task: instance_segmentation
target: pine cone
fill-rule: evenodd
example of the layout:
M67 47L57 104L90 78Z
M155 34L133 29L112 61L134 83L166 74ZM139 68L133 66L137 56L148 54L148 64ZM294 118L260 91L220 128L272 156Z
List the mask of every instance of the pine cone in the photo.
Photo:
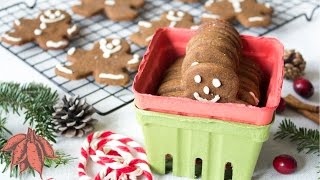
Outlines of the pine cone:
M79 96L76 96L68 98L64 96L61 103L54 107L55 111L53 114L53 122L55 126L56 133L68 137L75 137L73 136L81 137L94 129L93 125L97 120L92 118L92 115L97 111L84 100L80 99Z
M295 79L304 75L304 71L305 69L306 63L300 53L294 50L285 50L284 57L284 68L285 72L284 77L287 79Z

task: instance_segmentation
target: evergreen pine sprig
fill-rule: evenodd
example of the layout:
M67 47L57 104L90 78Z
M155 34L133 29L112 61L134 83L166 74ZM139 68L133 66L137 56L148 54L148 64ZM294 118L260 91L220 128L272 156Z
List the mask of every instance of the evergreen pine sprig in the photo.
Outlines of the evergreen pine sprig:
M280 139L289 138L291 142L295 142L297 144L297 148L298 152L304 151L305 149L306 153L310 153L319 154L319 131L317 130L310 129L299 127L301 128L297 128L295 124L291 121L288 119L284 119L280 124L278 130L275 135L275 139Z
M25 119L24 123L28 123L30 126L35 127L36 133L41 136L52 142L56 142L54 132L52 120L53 107L58 100L58 95L56 92L52 92L50 88L47 87L40 84L31 83L25 85L21 85L17 83L8 83L4 82L0 84L0 109L2 109L8 113L11 109L13 113L19 114L20 110L24 110Z

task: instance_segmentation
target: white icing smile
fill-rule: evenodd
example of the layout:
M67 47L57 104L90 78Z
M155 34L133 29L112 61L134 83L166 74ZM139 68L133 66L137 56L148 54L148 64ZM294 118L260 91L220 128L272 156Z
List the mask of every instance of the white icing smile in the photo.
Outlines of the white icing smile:
M194 92L193 95L196 100L203 102L212 102L214 103L219 101L220 100L220 96L219 95L215 95L211 94L214 97L211 99L210 100L202 97L200 95L198 92ZM212 83L212 85L216 88L217 88L221 87L221 83L219 79L215 78L213 78ZM194 77L194 81L196 84L200 84L202 81L202 77L199 75L195 75ZM207 95L209 95L210 93L210 88L208 86L204 86L203 89L203 93Z
M44 12L44 15L40 15L40 21L43 23L53 23L63 20L65 17L64 13L63 15L59 10L57 10L54 12L50 11L52 10L48 10Z
M101 39L99 43L100 44L100 48L103 52L103 56L104 58L108 58L113 54L119 52L122 48L121 44L121 40L119 39L114 39L110 42L108 44L106 39Z
M220 100L220 96L219 95L215 95L213 99L209 100L201 97L199 94L199 93L196 92L193 94L195 99L202 102L211 102L215 103L219 101Z

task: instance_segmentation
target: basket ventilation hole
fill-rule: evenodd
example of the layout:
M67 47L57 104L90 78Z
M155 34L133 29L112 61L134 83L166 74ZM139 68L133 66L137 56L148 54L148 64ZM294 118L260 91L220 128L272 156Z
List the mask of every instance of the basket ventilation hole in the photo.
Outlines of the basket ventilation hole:
M200 178L202 173L202 159L200 158L196 158L195 163L195 178Z
M231 162L227 162L225 166L225 169L224 180L232 180L233 173L233 169L232 164Z
M165 172L166 174L172 172L173 168L173 158L171 154L167 154L165 157Z

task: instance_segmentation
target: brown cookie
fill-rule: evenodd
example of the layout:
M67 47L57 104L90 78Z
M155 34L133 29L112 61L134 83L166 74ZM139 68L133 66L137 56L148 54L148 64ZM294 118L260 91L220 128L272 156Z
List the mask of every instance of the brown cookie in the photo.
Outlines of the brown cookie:
M140 46L147 46L152 39L152 38L154 34L157 29L165 27L186 28L193 28L198 26L194 26L194 24L193 17L189 14L182 11L176 11L170 10L162 15L159 20L147 21L140 21L138 22L139 28L139 32L135 33L130 36L130 40L136 44Z
M98 14L102 13L104 12L108 18L114 21L126 21L131 20L137 17L138 13L137 9L142 7L144 4L144 0L81 0L79 5L76 5L72 7L73 12L74 12L83 16L88 17Z
M202 21L206 21L214 19L222 19L230 21L237 19L243 26L248 27L252 27L267 26L271 24L271 16L273 11L269 4L261 4L253 0L222 0L216 1L212 0L208 0L205 4L205 9L211 12L213 14L208 14L206 13L202 15Z
M78 33L78 27L71 24L71 16L67 12L60 10L54 9L56 10L47 10L41 13L37 18L33 19L27 19L23 18L14 21L14 26L13 30L7 32L2 35L2 41L12 45L21 45L30 42L34 41L39 44L40 47L44 49L62 49L68 46L70 37L71 38Z
M227 102L234 101L237 99L237 95L239 88L239 79L237 74L233 70L217 65L213 63L201 63L194 66L191 66L185 73L182 79L183 86L185 87L185 97L191 98L199 101L208 102L214 102L212 103L218 102L222 103Z
M186 3L192 3L199 2L199 0L175 0L178 1Z
M129 76L128 71L133 71L137 70L140 62L139 54L130 55L130 47L128 43L124 40L116 39L101 39L100 41L95 43L93 48L88 51L80 49L73 48L69 49L67 58L72 63L69 65L65 65L57 64L55 71L57 75L73 80L84 78L88 76L93 75L95 79L98 83L109 85L126 85L129 81Z

